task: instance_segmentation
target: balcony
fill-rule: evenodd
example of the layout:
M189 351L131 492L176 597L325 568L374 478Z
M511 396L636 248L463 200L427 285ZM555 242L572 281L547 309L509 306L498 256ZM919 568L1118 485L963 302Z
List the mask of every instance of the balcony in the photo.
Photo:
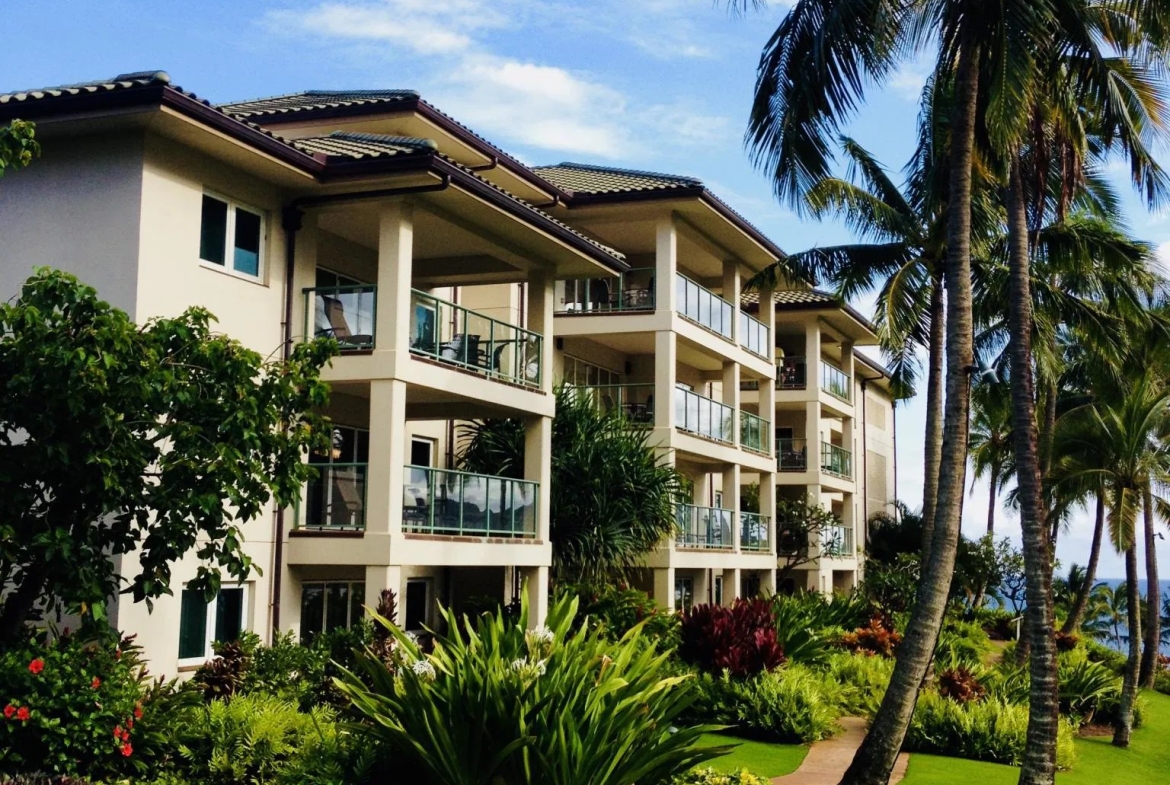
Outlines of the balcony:
M306 321L305 334L336 339L342 352L367 351L374 347L376 287L371 284L350 286L304 288Z
M768 327L747 313L741 310L739 313L740 319L739 342L741 346L760 357L771 360L772 350Z
M677 310L684 317L730 341L732 337L734 315L738 309L730 303L704 287L681 274L676 274Z
M733 550L732 527L732 511L728 509L703 507L686 504L679 504L676 513L678 529L675 542L679 547L715 550Z
M732 429L733 408L684 388L678 387L675 391L675 422L676 428L699 436L728 444L734 444L734 437Z
M807 439L783 438L777 440L777 463L779 471L803 472L808 470Z
M850 451L842 447L828 443L821 443L821 468L823 472L847 479L852 479L853 475L852 468L852 456Z
M821 361L821 389L839 399L847 403L851 402L851 378L837 367L827 362Z
M771 455L771 422L749 412L741 410L740 415L741 434L740 443L743 448L766 455Z
M537 482L417 466L406 466L403 495L403 528L404 532L440 535L529 539L537 537Z
M852 527L844 526L832 526L825 529L822 535L822 552L826 557L840 559L854 557L854 539Z
M492 379L527 387L540 388L542 379L542 335L468 309L418 290L411 290L410 351L416 356L482 374Z
M556 284L557 314L569 314L653 311L655 307L654 284L654 267L631 268L615 278L597 279L581 279L561 281Z
M784 357L776 363L776 376L774 384L776 390L805 390L807 385L807 375L805 357ZM760 385L759 381L745 381L740 384L740 390L758 390Z
M640 384L573 386L568 388L571 395L588 399L603 413L618 410L631 422L641 424L652 424L654 420L654 385L650 383Z
M741 551L749 552L766 553L771 551L771 520L769 516L748 512L739 512L740 526L740 547Z
M367 463L311 463L310 467L316 471L316 475L307 482L302 508L298 512L299 528L321 531L363 531L365 526Z

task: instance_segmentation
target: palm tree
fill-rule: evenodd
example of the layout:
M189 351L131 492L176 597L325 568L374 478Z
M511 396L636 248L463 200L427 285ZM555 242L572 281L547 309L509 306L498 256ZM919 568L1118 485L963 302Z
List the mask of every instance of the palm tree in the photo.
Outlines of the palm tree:
M995 536L995 515L998 504L998 492L1012 475L1012 441L1011 416L1006 385L998 381L975 386L972 393L972 416L970 436L970 452L974 479L980 479L987 475L989 482L989 501L987 525L987 535Z
M1123 633L1128 621L1128 585L1124 581L1115 587L1103 582L1095 585L1090 594L1090 599L1086 609L1085 620L1082 630L1091 637L1101 640L1111 640L1114 646L1119 648L1129 637Z
M1098 488L1095 493L1095 510L1093 535L1089 558L1084 574L1084 579L1073 596L1062 632L1066 634L1073 634L1082 628L1091 594L1095 587L1094 582L1096 576L1103 537L1105 518L1105 495L1103 489Z

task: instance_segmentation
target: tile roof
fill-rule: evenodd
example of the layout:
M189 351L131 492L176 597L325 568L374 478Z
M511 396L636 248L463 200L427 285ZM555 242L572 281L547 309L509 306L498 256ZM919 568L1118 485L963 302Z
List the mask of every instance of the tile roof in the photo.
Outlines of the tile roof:
M830 293L814 289L807 290L779 290L774 293L774 301L780 305L823 305L827 307L837 307L841 305L840 299ZM750 305L759 305L759 292L755 290L742 292L740 303Z
M289 140L293 146L308 153L356 160L436 152L439 148L433 140L417 138L366 133L358 133L337 131L324 136L307 137Z
M51 87L43 87L0 94L0 105L12 103L22 103L50 98L116 91L153 85L168 85L172 81L166 71L143 71L116 75L108 79Z
M605 167L568 162L555 165L534 167L534 171L554 185L572 194L601 194L703 187L703 183L696 178L644 171Z
M333 91L313 90L296 93L217 105L221 110L233 116L253 118L328 108L392 103L420 98L416 91L401 89L384 90L349 90Z

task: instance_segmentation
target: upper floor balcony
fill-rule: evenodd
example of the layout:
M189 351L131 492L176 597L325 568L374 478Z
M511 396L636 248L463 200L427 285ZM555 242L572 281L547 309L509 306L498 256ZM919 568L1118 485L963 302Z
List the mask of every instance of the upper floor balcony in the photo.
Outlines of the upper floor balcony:
M820 386L823 391L846 403L852 402L852 381L849 375L836 366L826 361L822 361Z
M409 351L413 356L474 373L490 379L529 388L541 389L543 378L543 335L477 312L419 290L410 291ZM373 285L313 287L304 289L306 318L313 320L306 327L306 334L336 338L343 353L370 351L377 347L376 323L377 287Z
M613 278L578 279L558 281L555 288L555 313L560 314L574 314L653 311L655 307L654 267L634 268Z
M739 345L760 357L769 358L771 352L770 333L767 326L720 296L684 275L676 273L676 290L677 308L680 315L729 341L734 340L733 321L738 313L739 322L738 339Z
M807 472L810 468L808 449L808 440L803 438L785 438L777 440L777 466L780 472ZM820 446L820 457L819 468L821 472L843 479L849 480L853 479L852 455L851 451L843 447L823 441Z
M680 547L732 551L735 547L732 534L734 513L731 509L704 507L687 504L679 504L676 511L677 523L676 545Z
M772 550L771 521L770 516L751 512L738 512L740 527L740 550L745 552L762 553L768 553Z
M822 539L821 550L822 554L828 558L843 559L853 558L855 554L854 532L851 526L840 525L828 526L821 534Z

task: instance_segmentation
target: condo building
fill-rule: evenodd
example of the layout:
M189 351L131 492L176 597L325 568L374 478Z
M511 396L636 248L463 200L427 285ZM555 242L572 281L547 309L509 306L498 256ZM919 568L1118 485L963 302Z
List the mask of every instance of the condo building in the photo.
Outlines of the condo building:
M267 639L278 629L304 636L351 623L388 588L398 595L400 624L412 631L435 625L440 604L460 609L507 601L526 591L536 621L546 612L552 552L549 533L551 438L557 385L563 384L651 430L652 445L687 477L691 499L679 507L677 534L650 555L640 584L670 609L787 589L843 590L857 582L868 517L893 502L893 408L885 370L855 350L876 343L871 324L825 293L790 287L745 292L745 283L784 253L695 179L578 164L530 168L407 90L314 91L216 106L174 85L165 72L140 72L97 82L0 94L0 125L16 118L35 121L43 156L0 181L0 292L12 297L36 265L72 271L139 322L202 305L218 317L218 328L267 357L314 335L335 337L342 352L323 373L330 386L331 448L307 459L318 471L296 504L241 524L246 549L262 571L241 584L225 584L213 602L185 588L198 566L193 557L174 565L173 596L158 599L153 611L120 597L110 611L115 625L138 636L155 673L184 673L211 656L210 644L252 630ZM457 469L460 422L505 416L524 423L525 459L522 481ZM842 524L812 541L794 542L774 516L777 498L803 495L836 512ZM796 551L811 557L793 571L783 567Z

